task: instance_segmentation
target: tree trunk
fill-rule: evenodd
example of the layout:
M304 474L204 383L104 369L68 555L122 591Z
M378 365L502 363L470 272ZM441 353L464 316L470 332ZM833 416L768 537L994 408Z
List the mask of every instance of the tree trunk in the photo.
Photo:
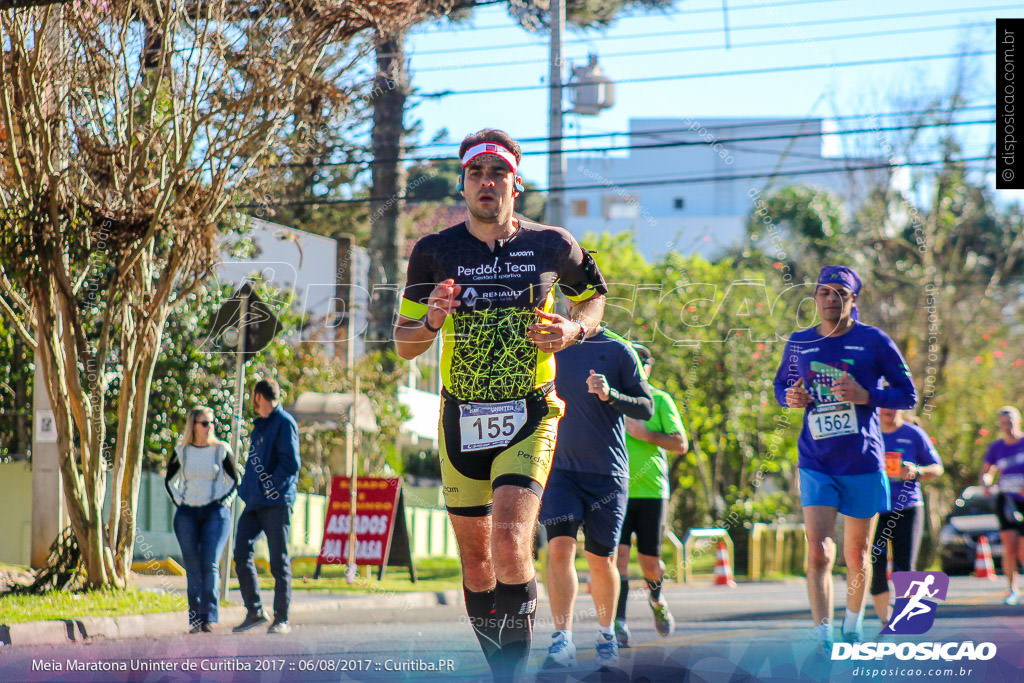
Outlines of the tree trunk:
M137 513L145 438L145 417L149 411L149 391L136 391L130 409L131 414L143 417L133 421L123 448L122 461L124 465L123 479L121 483L120 514L116 543L111 544L114 554L113 563L117 576L127 580L132 563L137 526ZM150 387L158 355L165 318L149 323L150 327L142 336L138 364L133 370L136 386Z
M372 291L368 340L370 350L384 350L393 348L392 329L398 298L398 288L403 276L401 265L404 257L404 236L398 220L405 205L406 175L400 160L405 131L403 117L408 88L404 60L404 32L378 36L376 47L377 71L372 94L374 107L372 140L373 156L369 247L371 258L370 286Z

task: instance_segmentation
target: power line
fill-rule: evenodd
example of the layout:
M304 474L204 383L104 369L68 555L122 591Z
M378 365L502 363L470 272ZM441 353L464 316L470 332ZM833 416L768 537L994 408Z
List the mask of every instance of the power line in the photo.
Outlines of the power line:
M622 131L582 134L566 134L562 136L518 138L519 144L538 143L545 143L555 139L585 139L622 136L641 137L683 132L693 132L695 127L674 127L676 128L657 129L638 131ZM814 118L803 117L790 119L774 119L762 121L742 121L737 123L697 127L702 131L730 130L755 127L756 128L798 124L819 120ZM821 117L833 122L877 118L887 118L945 112L946 107L930 107L924 109L896 111L864 114L856 114ZM441 141L405 147L410 150L439 146L458 146L461 141ZM972 111L982 109L993 109L996 103L969 105L957 108L955 112Z
M753 179L791 177L863 170L878 170L887 168L916 167L932 166L941 164L968 163L982 161L994 161L995 155L952 159L942 159L892 164L888 162L839 167L828 167L779 172L778 170L744 174L709 176L695 176L657 180L613 182L550 188L537 188L530 191L541 192L566 192L590 190L606 188L644 187L693 184L711 182L726 182ZM267 203L254 202L233 206L237 209L283 207L288 206L352 204L418 199L405 195L399 198L394 197L336 198L290 200L271 204ZM423 198L417 201L430 201Z
M787 2L768 3L736 6L727 8L729 12L773 8L784 6L812 4L822 4L839 0L792 0ZM461 32L465 30L470 30L474 32L496 30L505 30L519 26L510 19L510 23L499 25L475 26L450 26L435 32ZM714 7L704 9L676 10L670 13L674 16L713 13L722 13L722 7ZM421 31L416 31L414 35L420 35ZM652 15L660 10L652 10ZM722 31L719 27L716 31Z
M906 34L993 26L988 21L969 24L951 24L940 26L855 33L802 39L799 41L805 43L878 37L888 35L902 35ZM661 55L673 53L695 52L727 49L722 45L703 45L689 47L602 54L601 59L655 55ZM459 64L422 68L416 68L417 72L461 70L542 63L546 60L513 61ZM730 48L770 47L783 45L790 46L795 42L791 39L732 44Z
M897 58L886 58L840 62L824 63L723 71L633 78L614 80L615 84L656 82L705 78L806 71L846 67L865 66L989 55L995 54L995 50L979 50L954 53L919 55ZM453 96L546 90L551 86L543 84L537 85L511 86L496 88L482 88L462 90L449 90L432 93L413 95L423 99L437 99Z
M551 137L547 136L518 138L517 142L524 146L533 143L546 143L553 139L570 140L623 137L634 138L647 138L676 133L702 133L724 130L730 131L751 128L766 128L804 124L822 120L833 122L856 121L868 119L888 119L929 114L948 113L947 108L934 106L929 108L823 117L819 119L805 117L762 120L740 120L736 122L705 126L691 120L689 126L630 131L618 131L582 134L567 134ZM366 166L382 163L394 163L395 158L338 162L325 162L310 164L302 162L287 162L273 165L275 167L303 167L321 165L362 165ZM458 147L462 141L438 141L402 147L405 152L436 147ZM986 104L969 104L955 109L955 113L995 108L995 102ZM454 153L445 156L417 157L402 157L399 161L417 162L422 161L440 161L452 158ZM348 154L367 152L367 148L347 147L331 147L328 152L342 152ZM543 152L527 151L527 155L541 154Z
M905 130L967 125L994 124L996 119L976 119L964 121L947 121L923 124L905 124L889 126L875 126L868 128L769 135L748 136L742 137L689 140L569 149L564 150L565 154L602 153L620 151L673 148L695 146L708 146L718 144L725 146L734 143L785 140L810 137L837 136L890 132ZM394 163L396 159L373 159L375 160L335 162L299 162L278 164L277 167L300 168L346 166L370 166L387 163ZM407 157L399 160L409 162L426 162L450 160L452 156L431 156L429 157ZM548 150L528 150L522 152L522 156L543 156L548 154ZM653 136L659 133L664 134L673 128L660 131L645 131L632 134L638 137ZM676 131L694 132L690 129L674 129ZM803 120L798 122L809 122L814 120Z
M730 27L730 32L777 29L789 29L805 27L880 21L884 20L967 14L975 15L982 11L1019 10L1020 4L1010 4L950 10L936 10L896 13L884 15L860 16L788 22L780 22L756 25ZM592 43L596 38L603 43L611 41L720 33L721 27L704 29L691 29L675 31L638 33L562 40L564 44ZM450 48L435 50L415 51L414 56L420 56L442 54L461 54L469 52L490 51L505 49L515 49L547 46L546 42L538 42L503 44L461 48Z

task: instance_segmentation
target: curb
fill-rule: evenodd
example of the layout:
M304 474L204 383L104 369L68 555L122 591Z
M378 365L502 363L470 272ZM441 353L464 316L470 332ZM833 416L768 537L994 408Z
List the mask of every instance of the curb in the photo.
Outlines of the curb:
M86 641L97 638L117 639L174 635L182 635L186 632L184 612L171 612L143 615L127 615L115 617L82 617L64 620L29 622L0 626L0 646L61 644ZM290 610L292 614L326 611L363 610L380 609L382 600L394 599L400 608L419 608L460 604L463 599L462 591L453 589L439 592L421 592L401 593L380 591L367 596L326 598L319 600L293 600ZM246 616L246 609L241 606L220 608L220 617L223 622L241 621Z

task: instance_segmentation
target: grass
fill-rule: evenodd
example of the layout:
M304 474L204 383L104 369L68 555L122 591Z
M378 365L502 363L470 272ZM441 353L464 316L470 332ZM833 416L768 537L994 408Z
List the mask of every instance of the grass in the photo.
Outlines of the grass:
M88 617L103 617L150 613L185 611L187 606L185 597L168 593L145 591L132 588L123 591L107 589L79 593L60 591L53 591L40 595L18 595L0 592L0 624L7 624Z
M294 566L292 586L293 590L358 594L384 592L397 592L440 591L462 588L460 562L453 558L420 558L413 561L417 575L417 582L411 582L408 569L404 567L388 567L383 581L376 581L378 567L370 567L369 579L365 574L366 568L360 567L354 584L347 584L345 577L346 565L323 565L320 579L313 579L315 562L297 561ZM262 589L273 589L274 581L271 576L261 575L259 581Z

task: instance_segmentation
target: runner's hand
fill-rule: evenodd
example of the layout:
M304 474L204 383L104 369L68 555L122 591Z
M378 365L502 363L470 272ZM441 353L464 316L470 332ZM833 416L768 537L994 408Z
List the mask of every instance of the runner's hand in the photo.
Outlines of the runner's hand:
M527 335L539 350L549 353L555 353L574 344L579 333L581 324L556 313L549 313L536 309L538 320L528 328Z
M832 387L832 391L840 401L849 401L855 404L867 404L870 398L869 392L855 381L848 373L844 372L843 377L835 382Z
M803 378L801 378L793 385L786 388L786 402L788 407L793 408L804 408L812 403L812 399L809 393L803 386Z
M610 396L610 386L605 376L597 373L591 368L589 377L587 379L588 392L596 394L600 400L607 401Z
M431 327L439 328L443 325L446 318L454 309L460 306L461 302L456 299L461 291L461 286L454 283L454 279L450 278L438 284L432 291L428 299L428 305L427 320Z

